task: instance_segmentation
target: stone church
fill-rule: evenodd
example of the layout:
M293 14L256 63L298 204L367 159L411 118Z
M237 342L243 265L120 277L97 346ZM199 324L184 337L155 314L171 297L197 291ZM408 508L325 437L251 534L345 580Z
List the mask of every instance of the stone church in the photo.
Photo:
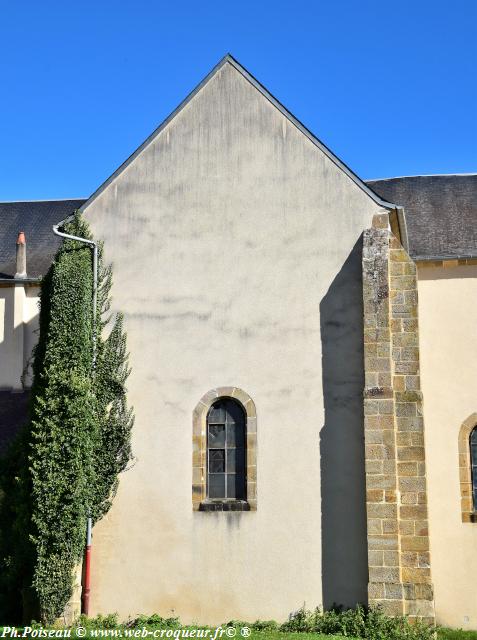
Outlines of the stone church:
M93 531L91 613L179 615L184 622L220 623L230 619L283 619L301 606L381 604L386 612L415 616L453 626L477 629L477 324L477 174L393 178L363 182L231 56L226 56L182 104L88 200L0 203L0 446L4 446L24 418L30 380L29 359L37 334L39 284L60 242L51 229L79 208L114 267L113 309L124 312L132 370L127 391L136 416L133 438L134 466L123 475L112 509Z

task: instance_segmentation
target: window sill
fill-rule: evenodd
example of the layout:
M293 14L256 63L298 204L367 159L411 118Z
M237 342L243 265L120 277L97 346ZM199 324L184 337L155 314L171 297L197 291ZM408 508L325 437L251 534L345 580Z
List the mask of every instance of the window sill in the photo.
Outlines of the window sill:
M467 523L477 523L477 512L473 511L475 512L466 512L462 513L462 522Z
M227 512L234 511L250 511L250 506L248 502L244 500L206 500L201 502L199 507L199 511L205 511L210 512L223 511Z

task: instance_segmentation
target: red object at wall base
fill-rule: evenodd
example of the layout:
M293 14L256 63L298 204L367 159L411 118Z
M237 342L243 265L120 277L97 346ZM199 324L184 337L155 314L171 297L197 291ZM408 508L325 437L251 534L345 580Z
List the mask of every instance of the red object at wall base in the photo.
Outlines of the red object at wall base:
M90 589L91 563L91 554L92 532L92 521L91 517L88 517L87 524L87 531L85 552L84 561L82 603L82 613L87 616L89 613Z
M91 545L87 545L85 549L84 564L84 577L83 581L82 604L82 612L85 616L89 614L90 587L91 548Z

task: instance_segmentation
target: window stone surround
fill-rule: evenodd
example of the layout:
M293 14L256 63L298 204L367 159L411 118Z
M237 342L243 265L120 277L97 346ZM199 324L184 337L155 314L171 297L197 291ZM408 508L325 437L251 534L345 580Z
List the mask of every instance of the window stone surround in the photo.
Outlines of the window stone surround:
M226 386L210 390L200 399L193 412L193 445L192 468L192 505L194 511L208 512L227 511L255 511L257 507L257 470L256 466L257 454L257 420L255 404L250 396L244 391L238 387ZM243 408L246 418L246 488L247 500L232 501L228 500L207 500L207 416L211 405L221 398L230 398L238 402Z
M461 508L462 522L467 523L477 523L477 512L473 509L472 481L470 447L469 439L473 430L477 425L477 413L473 413L464 421L460 428L458 439L459 465L460 492L461 498Z

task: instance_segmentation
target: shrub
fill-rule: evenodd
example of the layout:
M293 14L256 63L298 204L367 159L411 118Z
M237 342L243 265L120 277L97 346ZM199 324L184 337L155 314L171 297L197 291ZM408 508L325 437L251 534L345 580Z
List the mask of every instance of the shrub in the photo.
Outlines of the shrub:
M157 628L161 628L174 629L179 628L181 625L180 621L178 617L174 617L164 618L157 614L155 614L148 616L142 615L133 620L129 622L127 626L133 628L145 627L149 626Z
M119 622L119 617L117 613L111 613L113 614L102 615L100 614L94 617L88 617L82 613L71 627L74 632L79 626L88 630L93 629L113 629L122 628L125 626ZM78 637L75 633L71 637Z
M338 607L322 613L320 609L309 611L303 607L289 616L289 620L280 626L280 631L303 632L308 632L364 638L370 640L433 640L435 635L435 628L420 622L411 622L405 617L388 617L378 608L367 608L359 606L354 609L344 610Z
M263 632L274 631L278 631L279 627L278 623L274 620L257 620L251 623L243 621L237 620L232 620L221 626L229 627L233 627L238 628L247 627L255 631Z
M277 622L273 620L264 620L266 621L258 620L254 621L256 622L251 623L250 628L255 631L277 631L279 626Z

